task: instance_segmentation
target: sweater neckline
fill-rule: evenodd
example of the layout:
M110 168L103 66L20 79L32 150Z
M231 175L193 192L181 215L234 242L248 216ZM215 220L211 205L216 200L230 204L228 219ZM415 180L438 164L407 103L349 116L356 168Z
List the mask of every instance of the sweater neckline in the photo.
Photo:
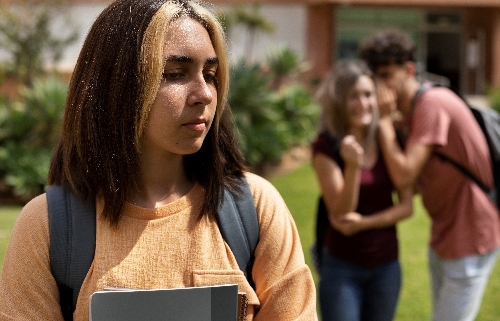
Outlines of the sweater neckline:
M151 220L158 219L174 215L188 208L201 205L203 192L203 188L199 183L195 183L194 185L188 193L182 197L172 202L155 208L143 208L128 202L125 203L123 210L123 215L130 218L141 220Z

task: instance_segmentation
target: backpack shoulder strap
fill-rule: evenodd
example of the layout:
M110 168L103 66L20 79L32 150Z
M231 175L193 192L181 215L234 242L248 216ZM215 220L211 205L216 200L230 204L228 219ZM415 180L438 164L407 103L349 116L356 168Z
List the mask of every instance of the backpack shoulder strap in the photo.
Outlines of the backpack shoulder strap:
M81 286L94 258L95 251L96 223L95 200L90 198L84 202L80 201L72 191L56 184L48 188L46 192L48 207L50 245L49 250L51 271L58 285L60 296L61 309L65 320L71 320Z
M218 212L217 217L218 226L224 239L228 244L236 258L239 267L244 273L251 286L254 287L254 283L252 277L252 270L254 258L254 252L259 240L259 225L256 210L250 188L246 179L242 178L243 183L241 186L241 194L232 193L226 189L224 191L224 199Z
M65 320L71 320L81 286L93 260L95 252L96 222L95 201L90 199L83 202L70 190L57 185L52 185L46 191L48 206L50 245L49 251L51 270L59 288L61 309ZM233 194L225 188L224 193L224 200L217 215L217 221L222 235L230 247L237 260L239 268L243 271L252 287L254 287L251 271L253 266L254 253L259 237L259 224L253 198L246 178L242 178L241 194Z
M484 183L466 167L455 160L451 157L435 150L434 154L443 161L451 164L464 175L474 182L487 194L495 200L497 198L495 191ZM499 118L495 111L485 109L484 111L470 105L466 99L462 95L455 93L465 104L469 108L484 134L487 141L490 152L492 154L492 147L487 126L485 126L485 119L491 114L497 123ZM443 87L434 83L431 86L427 86L421 85L416 94L412 102L412 106L414 105L419 96L425 92L428 88ZM494 167L494 162L492 158L493 163L492 164ZM500 141L498 143L500 146Z

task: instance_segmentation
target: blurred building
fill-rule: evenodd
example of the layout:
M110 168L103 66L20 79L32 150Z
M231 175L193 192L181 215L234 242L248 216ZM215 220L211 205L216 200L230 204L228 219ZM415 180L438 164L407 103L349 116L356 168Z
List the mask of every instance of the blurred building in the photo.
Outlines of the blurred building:
M297 41L302 41L305 49L304 56L312 65L312 77L321 77L335 60L356 57L360 41L379 29L396 28L409 33L418 48L418 64L421 77L428 78L448 85L453 89L465 94L484 94L488 86L500 88L500 0L305 0L299 1L273 0L257 1L267 5L271 4L280 6L299 5L305 9L305 16L303 30L304 34L303 38L297 37ZM249 2L242 0L211 0L217 4L241 4ZM291 16L287 25L292 26L297 22Z
M273 34L261 35L255 45L255 60L263 57L275 46L287 46L297 52L299 56L310 64L309 78L318 81L336 60L356 57L360 41L379 29L396 28L408 33L418 46L418 64L420 76L447 84L453 89L464 94L484 94L488 87L500 88L500 0L288 0L208 0L218 9L228 10L237 5L249 6L258 2L261 14L276 25L276 30ZM111 0L67 0L72 6L71 15L73 20L82 30L80 41L68 49L64 56L63 64L70 69L77 57L85 36L96 17ZM243 30L231 31L229 43L233 60L245 54L244 44L245 38Z

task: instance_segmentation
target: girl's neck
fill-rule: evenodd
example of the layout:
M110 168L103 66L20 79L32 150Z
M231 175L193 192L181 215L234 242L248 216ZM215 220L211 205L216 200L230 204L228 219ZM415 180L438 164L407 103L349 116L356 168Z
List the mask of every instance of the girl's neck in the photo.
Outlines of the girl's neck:
M144 157L147 155L141 155L141 185L136 189L134 189L128 199L129 202L135 205L146 208L155 208L172 202L182 197L188 193L194 185L187 177L184 168L182 155L175 155L172 157Z

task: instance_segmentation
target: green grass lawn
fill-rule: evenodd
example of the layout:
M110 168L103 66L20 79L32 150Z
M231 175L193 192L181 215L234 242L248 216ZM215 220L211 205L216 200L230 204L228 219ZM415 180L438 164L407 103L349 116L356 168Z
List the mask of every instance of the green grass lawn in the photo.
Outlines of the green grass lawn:
M429 284L427 265L427 249L429 230L429 220L417 195L414 205L414 216L398 225L398 232L400 243L401 261L403 269L403 287L395 321L412 321L429 320L430 313ZM313 241L315 207L319 191L311 166L307 164L288 174L275 177L270 180L281 193L295 220L299 231L307 263L311 268L314 277L317 282L317 275L310 261L309 249ZM477 321L492 321L500 319L500 306L497 302L500 295L500 264L497 264L489 281ZM20 209L19 207L0 207L0 263L3 260L11 230Z
M19 207L0 207L0 262L3 262L4 257L7 246L12 228L19 213L20 209Z

